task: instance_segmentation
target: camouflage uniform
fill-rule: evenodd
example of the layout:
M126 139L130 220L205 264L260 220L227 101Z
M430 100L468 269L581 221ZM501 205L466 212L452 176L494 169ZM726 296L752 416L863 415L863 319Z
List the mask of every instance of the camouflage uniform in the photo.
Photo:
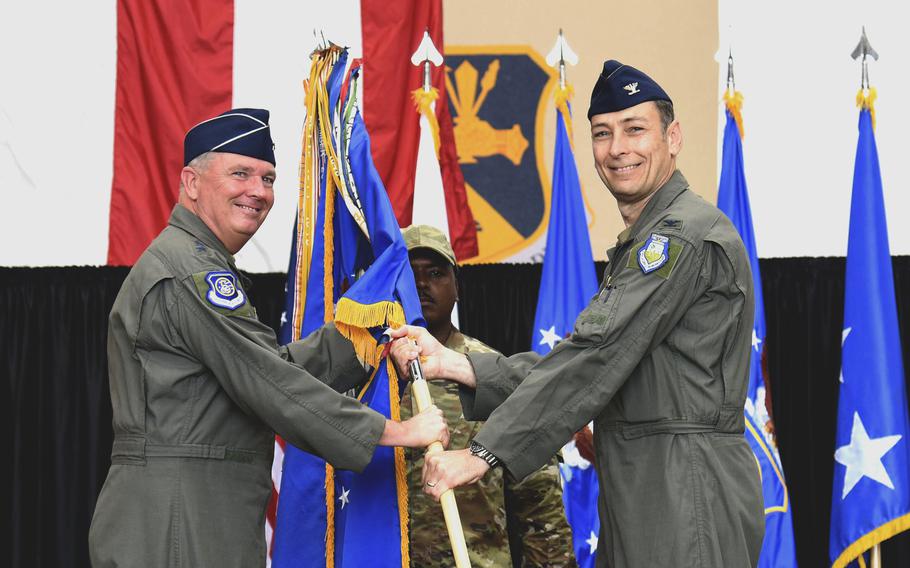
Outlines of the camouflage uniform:
M575 566L571 531L566 520L562 496L561 480L557 460L555 455L549 463L519 482L509 475L505 476L505 493L508 527L515 565L525 567Z
M524 555L522 566L574 566L570 531L565 519L555 457L552 462L520 483L506 481L505 485L510 494L510 519L517 521L508 528L521 538ZM456 495L470 559L472 566L505 568L512 565L507 528L502 468L495 468L476 483L457 489ZM423 456L421 450L405 448L408 466L410 554L411 565L418 568L452 566L453 558L441 506L423 492L422 478ZM456 383L432 382L429 387L434 404L444 412L450 431L450 449L465 449L484 423L464 420ZM497 353L491 347L454 329L445 346L461 353ZM402 399L401 407L402 421L416 413L416 405L408 388Z

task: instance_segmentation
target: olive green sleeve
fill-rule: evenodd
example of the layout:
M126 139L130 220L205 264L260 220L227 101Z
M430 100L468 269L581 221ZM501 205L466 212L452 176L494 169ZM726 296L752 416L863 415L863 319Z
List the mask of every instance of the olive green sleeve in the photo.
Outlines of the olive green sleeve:
M385 426L385 418L352 398L339 394L301 367L286 361L279 352L273 331L250 314L246 315L239 309L230 312L210 305L199 292L191 276L179 281L169 281L164 284L173 286L175 302L169 308L169 317L183 348L208 367L231 399L247 413L257 417L289 442L323 458L336 467L360 471L368 464ZM324 371L332 362L330 358L313 365Z
M496 352L490 353L468 353L467 356L478 378L476 389L461 387L459 391L464 415L468 420L486 420L493 411L513 392L527 375L530 369L542 357L533 351L506 357Z
M612 286L604 289L578 317L572 336L559 344L545 357L528 369L526 359L518 358L514 363L506 358L475 360L479 386L486 382L497 385L519 381L523 372L527 375L516 390L492 414L475 439L500 458L514 476L521 479L541 466L582 427L600 414L650 349L661 342L705 289L701 275L704 251L680 239L672 244L680 245L671 270L646 274L636 266L628 266L624 257L614 273Z
M301 340L295 341L279 348L279 352L289 360L305 369L308 373L339 392L344 392L350 389L360 387L368 381L369 374L356 356L352 343L340 334L333 323L328 323Z

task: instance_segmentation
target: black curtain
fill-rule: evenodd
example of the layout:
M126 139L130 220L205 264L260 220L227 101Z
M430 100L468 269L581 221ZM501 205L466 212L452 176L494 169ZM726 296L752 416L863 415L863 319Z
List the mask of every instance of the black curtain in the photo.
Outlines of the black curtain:
M87 533L96 497L107 472L112 434L105 345L108 313L128 269L115 267L0 268L0 368L4 372L1 397L8 452L4 467L8 490L2 492L3 524L0 539L0 563L15 567L54 567L87 566ZM842 327L844 258L762 259L761 263L768 330L768 363L778 441L793 506L798 558L801 567L827 566L828 526L832 491L834 436ZM529 349L540 274L540 265L484 265L463 267L459 272L460 297L459 312L462 330L509 354ZM277 329L283 303L283 274L253 274L250 296L264 322ZM894 268L905 365L910 369L910 257L894 257ZM910 534L904 533L883 544L884 567L910 566Z

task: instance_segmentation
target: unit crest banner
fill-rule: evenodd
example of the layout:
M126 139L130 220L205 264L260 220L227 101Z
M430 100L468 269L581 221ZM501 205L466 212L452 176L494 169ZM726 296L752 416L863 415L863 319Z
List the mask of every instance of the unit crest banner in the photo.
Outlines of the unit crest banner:
M540 55L528 46L446 46L446 78L459 162L465 179L469 204L478 226L479 255L467 262L472 263L541 260L544 243L540 237L544 234L550 206L550 182L543 155L543 121L556 76Z

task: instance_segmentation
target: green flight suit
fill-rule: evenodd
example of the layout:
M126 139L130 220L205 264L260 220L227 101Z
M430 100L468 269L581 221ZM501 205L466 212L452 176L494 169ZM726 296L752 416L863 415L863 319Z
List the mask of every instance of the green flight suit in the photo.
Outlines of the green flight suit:
M596 464L601 490L599 508L601 528L596 565L616 568L687 567L733 568L756 565L763 535L764 517L758 465L744 437L743 409L747 387L754 305L751 273L745 249L733 225L719 210L688 190L688 184L678 170L648 203L637 221L620 235L617 245L608 254L610 260L599 293L578 317L573 334L542 359L532 352L507 358L493 354L468 354L478 376L477 389L460 390L466 417L488 420L476 437L519 479L537 468L593 418Z
M514 530L522 542L522 566L575 566L570 529L565 519L559 475L555 456L548 464L519 483L505 479L501 470L495 470L476 483L456 490L459 513L472 566L480 568L499 568L513 565L507 529ZM424 492L422 478L423 450L406 449L409 492L409 536L411 565L417 568L439 568L452 566L454 561L441 506ZM483 423L464 419L456 382L433 382L428 384L433 403L443 411L450 431L449 449L464 449L478 432ZM458 353L498 353L482 342L455 329L444 345ZM417 408L409 388L402 397L401 416L403 420L417 413ZM508 527L504 487L511 492L508 516L516 526Z
M170 217L169 224L138 260L122 286L110 315L108 350L114 433L112 464L95 508L89 539L93 567L244 567L265 565L264 517L271 490L270 472L276 432L294 445L320 456L339 468L362 470L369 461L386 424L382 415L339 393L368 379L350 344L330 325L301 341L279 348L273 330L260 322L243 289L242 277L224 246L199 218L178 204Z

